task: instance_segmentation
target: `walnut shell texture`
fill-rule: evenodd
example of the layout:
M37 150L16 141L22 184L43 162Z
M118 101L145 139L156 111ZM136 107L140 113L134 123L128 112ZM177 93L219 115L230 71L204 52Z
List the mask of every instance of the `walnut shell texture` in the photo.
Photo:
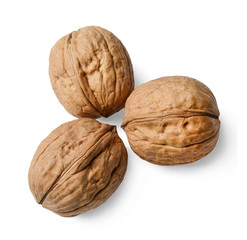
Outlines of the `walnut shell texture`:
M143 159L155 164L164 165L173 165L191 163L202 158L212 151L216 144L218 139L220 126L219 112L215 97L208 87L199 81L188 77L178 76L172 77L164 77L150 81L140 86L134 90L126 102L124 119L122 125L127 135L131 147L134 152Z
M132 64L128 53L121 41L112 33L100 27L92 26L82 28L63 37L57 42L51 50L49 61L49 70L50 80L54 91L58 99L68 112L77 117L86 117L97 118L102 116L107 117L122 109L127 98L134 89L134 81Z
M123 143L116 133L116 127L101 123L93 119L86 118L82 118L63 124L50 133L40 144L32 160L28 176L30 189L36 201L44 207L62 216L68 217L77 215L99 206L109 198L123 180L127 165L127 152Z

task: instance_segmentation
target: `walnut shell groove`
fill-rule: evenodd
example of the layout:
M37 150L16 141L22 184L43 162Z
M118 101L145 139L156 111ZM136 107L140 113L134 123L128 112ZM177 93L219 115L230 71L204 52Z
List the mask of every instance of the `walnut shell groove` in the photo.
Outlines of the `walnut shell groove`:
M190 163L198 160L205 156L212 151L216 144L218 139L220 126L219 112L215 97L211 91L202 83L195 79L179 76L173 77L165 77L147 82L134 90L128 99L125 106L125 113L122 126L126 133L131 147L134 152L143 159L155 164L164 165L173 165Z
M107 124L100 123L93 119L83 118L65 123L60 126L49 134L40 144L32 160L28 176L30 189L36 201L46 208L62 216L68 217L77 215L99 206L109 198L123 180L127 165L127 152L123 143L117 134L115 127Z
M128 52L120 40L112 33L100 27L92 26L82 28L63 37L55 44L50 53L49 63L49 73L52 87L58 99L68 112L77 117L86 117L97 118L102 116L107 117L120 110L124 107L125 101L134 88L134 81L132 64Z

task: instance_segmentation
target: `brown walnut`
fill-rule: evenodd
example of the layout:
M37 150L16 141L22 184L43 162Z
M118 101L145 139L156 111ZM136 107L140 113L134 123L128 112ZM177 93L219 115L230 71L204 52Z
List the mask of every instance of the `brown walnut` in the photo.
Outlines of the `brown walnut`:
M131 61L126 49L119 39L112 33L100 27L91 26L82 28L63 37L57 42L51 50L49 61L49 73L52 86L55 93L58 99L68 112L77 117L88 117L97 118L102 116L107 117L122 109L129 94L133 91L134 85L133 71Z
M126 133L131 147L134 152L143 159L155 164L164 165L173 165L190 163L200 159L212 151L215 146L218 139L220 125L219 116L219 112L215 98L212 92L202 83L197 80L187 77L174 76L176 77L165 77L145 83L134 90L126 102L125 109L125 113L122 127L123 127Z
M32 160L28 176L30 189L36 201L44 207L62 216L68 217L77 215L99 206L107 200L117 188L123 179L126 170L127 162L127 153L123 143L116 133L116 127L101 123L93 119L85 118L80 119L65 123L60 126L49 134L40 144Z

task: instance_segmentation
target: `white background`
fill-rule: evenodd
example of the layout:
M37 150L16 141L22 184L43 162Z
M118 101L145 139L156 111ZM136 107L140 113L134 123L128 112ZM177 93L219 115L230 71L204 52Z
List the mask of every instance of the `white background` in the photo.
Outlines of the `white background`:
M246 27L247 21L247 12L246 1L211 0L203 1L198 0L146 1L72 1L25 1L0 1L0 24L1 28L0 49L0 71L1 91L0 95L1 113L0 123L1 145L1 172L0 176L1 192L0 204L1 208L1 239L93 239L119 239L147 239L190 240L247 239L247 206L246 185L247 181L246 148L246 119L247 43ZM27 174L32 157L40 141L61 124L74 118L66 112L56 98L50 85L48 73L48 61L50 49L60 37L87 25L98 25L112 31L125 45L131 57L135 74L136 86L148 81L162 76L183 75L195 78L206 84L215 94L221 114L220 118L222 123L219 141L212 153L200 161L189 165L170 167L157 166L142 160L131 151L123 130L119 128L124 114L123 110L108 119L99 119L100 121L117 125L119 134L127 147L129 158L128 168L124 181L108 201L96 209L74 218L63 218L43 208L36 203L28 187Z

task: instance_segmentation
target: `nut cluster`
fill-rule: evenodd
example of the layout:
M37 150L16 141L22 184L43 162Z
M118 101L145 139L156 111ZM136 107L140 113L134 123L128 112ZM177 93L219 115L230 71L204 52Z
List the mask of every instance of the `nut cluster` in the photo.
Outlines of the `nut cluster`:
M49 73L52 87L58 99L67 111L79 119L74 120L63 124L50 133L40 144L35 153L29 169L28 177L30 189L36 201L44 207L59 215L66 217L75 216L97 207L106 201L119 186L125 175L127 164L127 151L116 131L116 127L101 123L94 119L102 116L107 117L125 107L125 112L122 127L127 135L130 146L139 157L152 163L162 165L174 165L191 163L200 159L212 151L218 140L220 127L219 112L215 97L208 87L197 80L187 77L165 77L147 82L134 90L134 81L132 64L127 51L119 39L110 32L100 27L91 26L82 28L63 37L57 42L51 50L50 57Z

